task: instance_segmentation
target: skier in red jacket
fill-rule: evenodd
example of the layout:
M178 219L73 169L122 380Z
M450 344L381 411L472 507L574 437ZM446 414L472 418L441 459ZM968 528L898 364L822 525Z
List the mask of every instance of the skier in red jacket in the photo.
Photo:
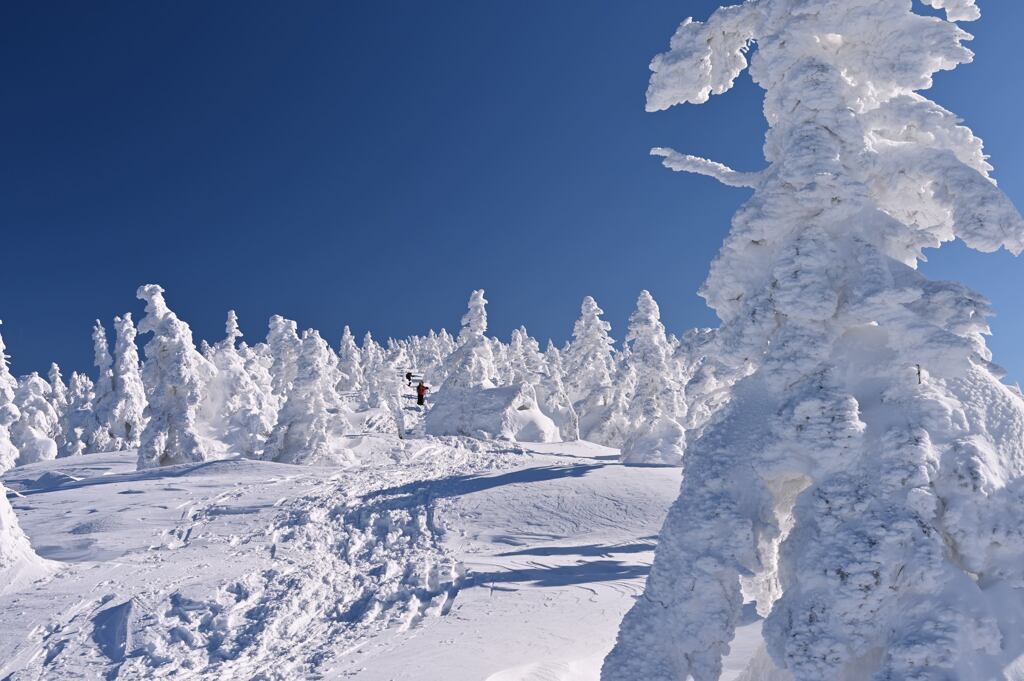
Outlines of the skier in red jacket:
M417 394L417 403L420 407L425 405L425 396L429 389L424 383L423 381L420 381L417 386L416 390Z

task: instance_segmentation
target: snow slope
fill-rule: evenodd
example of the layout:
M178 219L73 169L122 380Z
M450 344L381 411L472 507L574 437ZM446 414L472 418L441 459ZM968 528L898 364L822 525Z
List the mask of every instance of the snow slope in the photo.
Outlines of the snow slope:
M350 468L321 468L236 459L137 472L133 452L62 459L18 468L5 477L18 518L39 554L62 565L55 576L0 598L0 678L139 678L266 679L325 678L503 681L595 679L622 615L642 588L662 519L679 486L678 468L621 466L616 451L585 443L531 445L531 450L467 440L406 439L366 434L345 442L365 464Z

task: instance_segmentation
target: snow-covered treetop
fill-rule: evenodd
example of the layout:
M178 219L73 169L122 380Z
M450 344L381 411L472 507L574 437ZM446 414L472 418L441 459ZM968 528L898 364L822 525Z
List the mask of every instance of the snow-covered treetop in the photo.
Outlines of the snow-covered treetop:
M10 356L6 354L6 347L1 333L0 335L0 392L7 396L8 401L13 400L13 395L17 385L17 381L10 372L9 363ZM2 320L0 320L0 325L2 325Z
M648 291L643 290L638 297L636 308L630 317L626 341L629 345L632 360L637 364L667 371L667 360L672 351L667 339L664 325L660 319L660 307Z
M237 313L233 310L228 310L225 328L226 334L225 338L222 342L223 347L234 347L237 340L243 336L239 327Z
M461 321L462 328L459 337L459 343L463 344L469 340L483 337L487 330L487 320L486 305L488 301L484 297L484 289L472 291L468 305L468 309Z
M580 316L574 324L572 341L568 345L564 358L568 384L574 400L579 399L592 390L608 386L615 369L613 354L614 341L610 335L611 325L600 317L604 312L591 296L587 296L582 300Z
M101 386L101 389L107 389L102 387L105 382L109 388L111 380L113 360L109 351L109 347L105 329L100 320L95 320L92 335L94 346L94 351L95 365L99 372L99 380L97 385Z
M700 103L731 88L737 76L749 65L752 78L766 90L764 110L770 126L764 149L770 167L758 172L738 172L718 163L658 147L652 151L671 169L709 175L729 185L755 187L762 192L736 216L732 236L714 266L703 293L720 315L734 316L755 290L762 290L767 273L752 264L769 262L764 253L789 235L789 224L815 214L816 207L793 201L776 220L764 220L764 203L782 207L777 195L786 186L817 186L818 203L830 213L824 222L837 227L848 220L868 243L878 243L887 256L914 267L923 250L960 237L971 248L988 252L1003 247L1017 254L1024 250L1024 220L991 178L981 142L953 114L917 93L931 86L934 74L971 61L973 54L962 44L972 37L954 22L977 19L980 11L972 0L930 0L927 4L945 11L946 19L915 13L912 3L887 0L749 0L743 4L720 8L705 23L686 19L673 36L669 51L654 58L646 108L659 111L684 102ZM821 148L834 149L832 168L821 168ZM749 47L755 42L758 48L748 62ZM862 212L880 210L887 219Z
M156 332L161 324L176 318L173 312L169 309L163 296L164 290L161 286L154 284L139 286L136 297L146 303L146 315L138 326L138 333Z

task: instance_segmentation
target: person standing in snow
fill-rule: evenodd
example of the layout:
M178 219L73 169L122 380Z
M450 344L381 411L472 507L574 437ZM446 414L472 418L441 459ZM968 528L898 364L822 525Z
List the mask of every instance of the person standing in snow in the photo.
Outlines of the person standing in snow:
M425 405L425 396L429 389L421 379L418 384L416 389L417 393L417 403L420 407Z
M411 387L412 383L412 379L413 375L412 372L406 372L405 376L407 383L407 385Z

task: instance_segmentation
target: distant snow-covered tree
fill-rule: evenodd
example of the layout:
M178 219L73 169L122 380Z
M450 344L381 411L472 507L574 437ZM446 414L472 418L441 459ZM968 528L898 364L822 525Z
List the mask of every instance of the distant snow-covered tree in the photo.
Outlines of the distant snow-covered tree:
M94 362L97 372L97 379L94 383L93 413L95 421L87 435L89 452L105 452L115 448L112 435L113 409L115 400L113 378L113 359L110 353L105 329L100 320L95 320L92 335L94 350Z
M242 337L235 311L231 309L226 317L226 338L212 347L211 358L217 372L206 386L201 410L202 420L210 436L224 444L230 452L257 459L276 421L277 401L273 394L272 377L257 355L249 349L236 347L237 340Z
M339 348L339 361L338 366L341 376L338 387L338 392L358 392L363 389L365 382L363 373L361 353L349 326L345 324Z
M137 297L146 302L146 313L139 325L139 333L153 333L145 348L146 360L143 371L147 402L146 413L147 423L142 435L138 455L139 469L204 461L209 453L198 433L196 421L205 386L216 373L216 369L196 349L190 328L169 309L164 299L164 288L150 283L138 288Z
M458 345L446 360L444 390L494 388L497 371L494 360L492 346L485 334L487 329L486 301L483 289L472 292L468 305L468 309L462 320L462 326L458 339Z
M681 494L666 518L644 594L627 614L602 671L604 681L717 680L747 600L762 613L764 645L749 678L979 681L1006 676L1022 652L1015 634L1024 600L1024 400L1001 381L986 344L988 301L957 283L928 281L916 268L923 249L956 239L978 251L1024 251L1024 221L992 179L981 142L949 112L917 93L931 86L934 74L971 60L966 33L954 22L979 18L974 0L925 0L937 12L921 15L917 4L887 0L753 0L716 10L705 24L687 19L675 32L668 52L653 59L647 109L659 110L726 92L749 63L751 78L765 89L766 169L741 173L718 163L663 149L653 150L670 169L700 173L753 190L712 267L702 294L721 319L714 360L741 376L728 403L688 448Z
M145 423L146 399L138 351L135 340L137 333L130 313L125 313L124 317L114 317L114 324L116 333L113 374L113 404L111 410L110 432L113 439L113 448L119 450L138 448Z
M574 325L573 336L562 357L565 368L565 386L579 416L581 436L589 440L602 426L609 402L614 390L613 381L616 371L616 364L614 352L614 342L609 333L612 325L600 318L604 313L591 296L586 296L582 302L580 316Z
M93 383L88 376L77 372L73 372L70 379L66 406L62 414L61 423L61 430L62 436L58 446L58 457L78 456L83 454L87 451L88 443L88 435L95 423L95 418L92 410L93 406Z
M563 382L564 370L562 364L561 354L553 342L549 341L548 346L543 358L544 365L542 378L536 389L538 399L542 412L549 416L558 428L562 440L568 442L580 440L579 420Z
M544 357L540 350L538 341L530 336L524 325L512 331L511 340L507 348L507 362L509 366L508 371L511 383L524 383L539 384L545 377L547 373L547 368Z
M622 447L622 461L626 463L653 463L680 464L685 447L685 433L677 418L684 416L685 406L681 396L682 387L678 383L673 349L666 336L665 328L661 322L659 306L646 289L639 296L636 308L630 317L626 342L629 351L624 362L635 375L635 387L628 409L629 431Z
M273 392L283 401L296 374L298 357L301 346L301 342L297 333L297 323L274 314L270 319L266 342L272 361L271 369Z
M345 461L344 452L336 450L332 436L347 426L345 415L339 412L335 389L337 382L336 357L328 345L315 330L305 330L296 366L296 373L265 450L265 458L284 463L336 463Z
M67 386L64 382L60 368L57 363L51 363L48 375L48 380L51 390L51 404L56 412L61 415L66 408L68 399L67 390Z
M17 466L54 459L57 455L57 445L53 435L59 431L59 418L51 403L51 392L49 384L35 372L19 381L14 398L20 417L10 427L11 440L19 452Z

